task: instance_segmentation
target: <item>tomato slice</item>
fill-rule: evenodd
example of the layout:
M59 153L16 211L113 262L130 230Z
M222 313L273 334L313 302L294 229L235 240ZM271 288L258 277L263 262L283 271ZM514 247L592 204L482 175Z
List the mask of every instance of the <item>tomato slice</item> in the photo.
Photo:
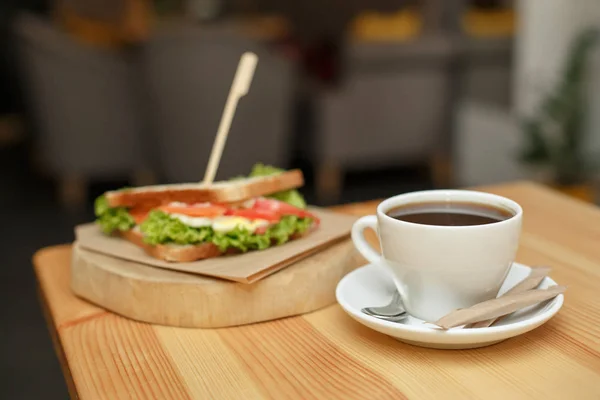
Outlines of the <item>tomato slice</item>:
M225 214L227 210L226 208L221 206L210 204L194 204L186 206L178 205L175 206L171 205L166 205L159 207L160 210L167 213L176 214L180 214L192 217L214 217L221 216Z
M129 209L128 212L132 217L137 225L139 225L144 222L144 221L147 217L152 209L153 208L143 205L145 206L139 206Z
M257 219L265 220L271 222L277 222L280 220L280 216L278 214L265 210L243 209L229 209L225 215L232 216L236 216L246 218L250 220L259 220Z
M310 218L314 220L318 223L319 219L313 214L305 210L296 207L288 203L287 203L273 199L259 198L254 203L252 209L258 211L268 211L276 214L280 216L290 215L294 215L303 218Z
M149 213L149 211L145 209L139 210L134 209L129 211L129 213L132 217L137 225L140 225L147 217Z

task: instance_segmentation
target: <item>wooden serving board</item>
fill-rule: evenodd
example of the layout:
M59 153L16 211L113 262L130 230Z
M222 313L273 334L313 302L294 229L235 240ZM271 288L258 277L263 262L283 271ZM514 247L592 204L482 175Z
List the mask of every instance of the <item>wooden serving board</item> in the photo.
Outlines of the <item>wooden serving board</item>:
M71 288L75 294L110 311L135 320L156 324L182 327L213 328L241 325L307 313L335 303L335 289L340 279L349 272L366 262L355 250L351 240L347 239L252 284L246 284L153 267L85 250L76 244L73 249L71 268Z

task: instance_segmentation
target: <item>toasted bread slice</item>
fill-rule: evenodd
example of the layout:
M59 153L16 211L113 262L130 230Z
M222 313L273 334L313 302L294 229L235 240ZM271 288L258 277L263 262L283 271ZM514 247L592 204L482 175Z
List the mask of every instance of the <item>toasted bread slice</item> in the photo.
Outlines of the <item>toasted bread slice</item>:
M189 262L219 256L223 254L214 243L209 243L198 245L178 245L170 244L153 246L144 242L142 234L139 231L132 230L120 233L122 237L145 250L150 256L169 262Z
M212 243L208 243L197 245L185 245L167 244L151 245L144 242L142 234L137 230L128 230L130 231L120 232L120 236L145 250L147 254L155 258L170 262L191 262L220 256L224 254L234 254L238 251L232 250L225 252L220 251L217 246ZM313 223L313 226L303 234L297 234L292 237L291 241L307 235L319 226Z
M106 198L110 207L145 207L150 208L171 202L196 203L204 202L225 203L232 203L239 202L253 198L300 187L305 183L301 170L296 169L270 176L250 178L230 181L216 182L209 186L198 183L159 185L119 190L106 192Z

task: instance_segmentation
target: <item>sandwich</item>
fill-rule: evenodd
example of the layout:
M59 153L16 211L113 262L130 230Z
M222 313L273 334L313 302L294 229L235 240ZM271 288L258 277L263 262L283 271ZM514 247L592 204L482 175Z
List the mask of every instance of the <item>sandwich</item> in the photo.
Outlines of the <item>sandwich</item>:
M198 183L160 185L123 189L106 192L95 200L96 223L104 234L127 240L140 247L153 257L171 262L188 262L235 253L264 250L274 246L279 246L308 234L319 226L319 218L308 211L305 200L297 189L305 183L300 169L287 171L267 165L256 164L248 177L237 177L227 181L217 182L207 186Z

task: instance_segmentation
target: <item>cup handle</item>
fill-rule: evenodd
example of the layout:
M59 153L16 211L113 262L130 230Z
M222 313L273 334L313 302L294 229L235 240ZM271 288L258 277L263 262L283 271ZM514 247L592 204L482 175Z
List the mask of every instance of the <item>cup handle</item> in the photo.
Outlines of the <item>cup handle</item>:
M382 260L381 254L374 249L366 240L364 236L364 230L367 228L373 228L377 233L378 229L377 218L375 215L363 216L352 225L351 236L355 246L362 256L367 259L370 263L377 264Z
M354 223L351 232L351 236L357 250L372 264L378 264L383 260L383 256L372 247L366 240L364 236L364 230L367 228L371 228L378 232L378 226L377 217L374 215L368 215L360 218ZM405 306L407 299L407 295L405 287L395 274L393 274L389 277L393 280L402 300L402 301Z

